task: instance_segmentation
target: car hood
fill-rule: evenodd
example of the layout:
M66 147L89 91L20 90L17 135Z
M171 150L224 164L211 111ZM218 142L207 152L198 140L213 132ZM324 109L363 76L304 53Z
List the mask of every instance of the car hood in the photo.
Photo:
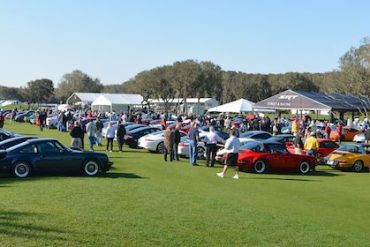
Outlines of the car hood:
M337 151L339 150L335 151L326 157L329 160L335 160L341 158L345 156L349 157L355 155L355 154L345 151Z

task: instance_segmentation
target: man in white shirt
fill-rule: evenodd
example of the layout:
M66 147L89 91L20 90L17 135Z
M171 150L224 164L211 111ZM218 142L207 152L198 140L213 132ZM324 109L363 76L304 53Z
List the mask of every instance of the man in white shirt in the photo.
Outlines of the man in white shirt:
M210 158L211 160L211 167L214 167L216 153L217 151L217 143L222 142L220 143L225 143L225 141L221 138L219 137L215 131L213 126L212 125L209 129L209 133L207 133L206 138L207 138L206 145L207 148L206 153L206 163L207 167L208 167L210 163Z
M236 137L236 133L237 134L235 130L232 130L229 138L226 140L225 147L227 155L227 158L222 172L216 174L220 177L223 178L226 174L229 165L230 166L234 166L235 168L236 174L232 177L235 179L239 179L238 157L238 155L241 145L240 140Z

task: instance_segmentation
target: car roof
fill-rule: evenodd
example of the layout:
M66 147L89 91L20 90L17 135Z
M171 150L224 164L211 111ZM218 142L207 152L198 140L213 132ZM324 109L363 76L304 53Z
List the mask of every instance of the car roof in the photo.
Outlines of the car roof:
M11 138L10 138L0 142L0 146L1 145L11 142L16 141L22 139L34 139L38 137L30 136L16 136Z
M131 133L134 133L142 131L146 129L156 129L160 130L158 128L146 126L144 127L140 127L131 131Z
M52 138L38 138L34 139L29 139L24 142L20 143L20 144L13 146L6 150L8 151L12 151L21 147L25 146L29 144L32 144L45 141L56 141L60 142L56 139Z

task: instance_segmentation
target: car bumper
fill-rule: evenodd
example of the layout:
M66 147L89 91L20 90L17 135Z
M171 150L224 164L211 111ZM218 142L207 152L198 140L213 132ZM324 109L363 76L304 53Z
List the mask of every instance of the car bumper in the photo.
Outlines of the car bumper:
M156 151L158 144L159 143L153 142L139 141L138 143L138 147L146 149L152 151Z
M179 146L178 149L178 154L181 156L189 157L189 147L183 147Z
M327 160L326 159L325 164L333 168L338 169L347 169L352 167L353 165L353 164L345 162L346 163L332 160Z

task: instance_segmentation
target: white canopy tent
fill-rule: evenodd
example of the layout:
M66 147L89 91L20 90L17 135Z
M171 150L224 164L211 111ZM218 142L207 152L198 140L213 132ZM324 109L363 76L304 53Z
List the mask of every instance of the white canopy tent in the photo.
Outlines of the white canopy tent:
M241 99L231 102L215 107L208 109L208 112L228 112L235 113L248 112L252 112L253 110L254 103L250 101L244 99Z
M91 107L92 111L109 112L114 112L112 111L119 112L128 111L132 105L133 106L139 105L142 103L143 99L142 95L136 94L102 94L92 102Z

